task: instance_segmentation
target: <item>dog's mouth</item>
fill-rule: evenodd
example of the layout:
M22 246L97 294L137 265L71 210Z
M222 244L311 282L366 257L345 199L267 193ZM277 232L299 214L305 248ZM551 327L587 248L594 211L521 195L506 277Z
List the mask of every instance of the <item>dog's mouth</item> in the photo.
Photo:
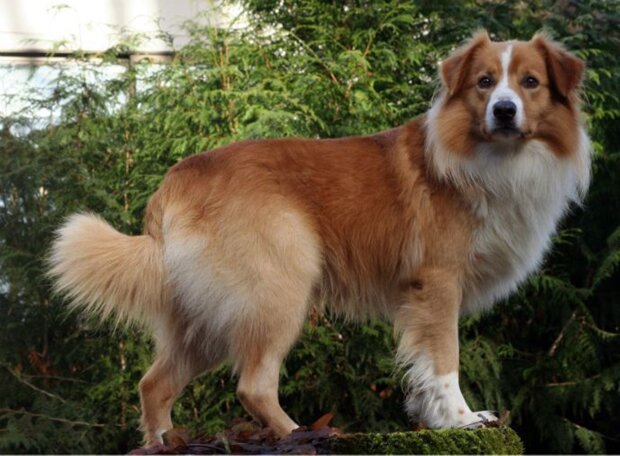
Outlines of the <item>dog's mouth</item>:
M523 132L518 128L512 125L505 125L494 128L491 132L491 135L496 137L509 138L518 137L523 135Z
M531 132L521 129L513 125L500 125L487 132L486 136L489 141L497 140L501 141L519 139L525 139L531 136Z

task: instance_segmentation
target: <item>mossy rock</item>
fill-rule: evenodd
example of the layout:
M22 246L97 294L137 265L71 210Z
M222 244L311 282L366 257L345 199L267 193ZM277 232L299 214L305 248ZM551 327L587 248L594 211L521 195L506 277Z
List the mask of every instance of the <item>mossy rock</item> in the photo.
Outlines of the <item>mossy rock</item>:
M183 429L179 428L168 431L163 436L164 444L149 448L139 448L129 454L136 455L173 454L340 454L523 454L523 446L521 440L513 430L507 427L484 428L475 430L429 430L391 433L387 434L375 433L338 434L335 429L325 426L315 430L311 428L302 427L293 431L290 435L280 439L268 428L262 428L253 422L241 422L214 436L191 439Z
M485 428L473 430L456 430L452 429L440 430L425 430L413 432L398 432L385 434L377 433L360 433L343 435L330 441L331 451L336 454L523 454L523 445L518 435L510 427L501 427L499 428Z

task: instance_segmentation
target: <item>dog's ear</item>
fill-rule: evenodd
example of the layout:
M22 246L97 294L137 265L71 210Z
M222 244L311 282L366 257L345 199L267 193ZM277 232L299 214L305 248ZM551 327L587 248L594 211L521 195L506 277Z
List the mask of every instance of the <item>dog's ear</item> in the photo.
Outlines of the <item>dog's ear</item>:
M585 63L580 59L567 52L561 45L553 41L544 34L536 34L532 40L533 44L544 54L547 71L552 87L556 90L558 94L565 98L567 97L580 86L583 76L585 68Z
M476 51L487 43L491 42L488 34L484 29L474 34L472 38L464 45L455 51L445 60L441 64L440 71L443 84L449 96L452 96L460 91L468 74L470 63Z

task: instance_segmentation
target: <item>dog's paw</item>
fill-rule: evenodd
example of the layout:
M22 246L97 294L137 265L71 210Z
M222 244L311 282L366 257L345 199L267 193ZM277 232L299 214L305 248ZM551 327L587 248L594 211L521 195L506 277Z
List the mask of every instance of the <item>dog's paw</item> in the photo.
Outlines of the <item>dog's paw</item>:
M484 427L493 427L499 425L499 419L494 412L488 411L478 411L476 412L472 412L466 416L465 424L458 426L459 429L476 429Z

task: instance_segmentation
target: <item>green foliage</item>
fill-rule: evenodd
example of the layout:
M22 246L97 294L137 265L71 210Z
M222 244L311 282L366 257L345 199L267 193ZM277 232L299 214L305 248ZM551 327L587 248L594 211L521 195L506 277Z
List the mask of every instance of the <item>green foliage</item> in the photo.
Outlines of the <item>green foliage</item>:
M487 315L466 319L461 326L462 383L465 396L476 409L511 409L513 423L531 452L618 452L618 395L620 391L620 312L618 287L620 256L620 134L617 125L620 114L620 3L616 0L507 2L481 1L357 2L245 0L249 26L239 29L208 29L197 22L186 24L191 40L168 65L136 64L128 67L115 56L134 42L124 43L102 56L102 62L60 66L52 94L32 97L25 112L0 121L0 399L0 452L122 452L139 444L137 382L149 364L150 346L147 337L133 330L112 331L68 314L41 271L52 231L66 215L80 209L98 212L124 232L139 233L145 203L168 167L188 155L240 139L283 136L329 137L366 133L392 127L426 111L436 87L436 63L476 28L487 27L496 39L527 38L543 27L588 61L589 66L584 93L585 109L596 152L593 185L583 209L576 209L564 223L544 268L515 295ZM409 427L403 410L400 377L391 360L394 349L390 327L382 322L353 326L312 314L303 336L288 359L281 380L282 405L301 423L310 423L328 411L335 414L335 424L349 431L397 431ZM244 413L234 395L235 383L226 367L193 382L175 407L174 419L196 432L216 432ZM35 113L54 112L52 123L34 122Z

